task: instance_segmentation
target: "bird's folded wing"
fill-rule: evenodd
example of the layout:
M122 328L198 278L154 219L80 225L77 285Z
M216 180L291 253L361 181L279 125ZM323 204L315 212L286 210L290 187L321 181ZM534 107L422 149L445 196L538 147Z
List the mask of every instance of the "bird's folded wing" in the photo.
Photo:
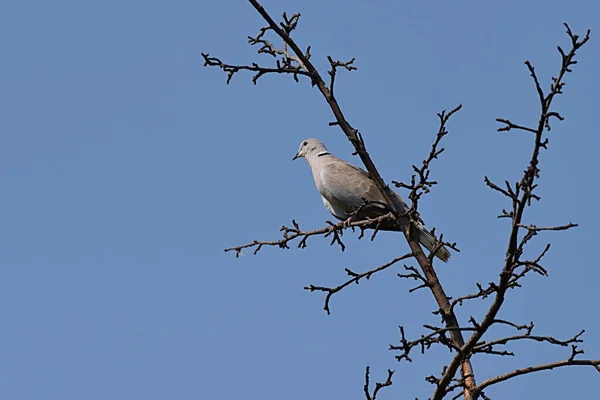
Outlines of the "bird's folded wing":
M366 201L369 203L385 204L385 200L377 187L364 171L356 167L341 160L328 163L322 166L320 173L321 182L324 190L338 201L342 203L353 210L358 209Z

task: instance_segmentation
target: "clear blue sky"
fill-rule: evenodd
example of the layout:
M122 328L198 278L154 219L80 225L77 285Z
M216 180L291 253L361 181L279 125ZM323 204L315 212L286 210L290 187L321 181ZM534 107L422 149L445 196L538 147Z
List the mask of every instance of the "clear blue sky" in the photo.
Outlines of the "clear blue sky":
M266 76L254 87L248 74L236 76L228 87L221 71L203 68L200 52L209 52L231 62L272 61L248 46L245 39L264 23L246 1L90 1L6 1L0 8L0 185L0 396L5 399L300 399L313 398L362 399L364 367L371 364L374 379L383 379L387 368L397 369L394 385L380 399L428 397L433 389L423 378L438 373L451 355L441 349L415 358L413 364L397 363L387 348L399 339L397 325L405 325L410 336L419 337L424 323L437 324L432 296L423 290L409 295L410 282L397 279L392 270L334 296L331 317L322 310L323 296L302 290L307 284L336 285L345 280L344 267L362 271L406 252L406 243L396 234L383 234L373 243L347 235L348 250L343 254L320 239L309 240L308 249L269 249L236 259L222 248L257 239L277 239L279 227L295 218L305 229L321 227L329 216L322 204L304 160L290 162L302 138L320 137L334 154L357 163L340 129L327 127L332 117L320 94L305 81L297 84L288 76ZM463 2L269 1L263 3L272 14L302 12L297 40L303 47L310 44L316 65L325 69L327 54L343 60L356 57L357 72L339 74L337 93L347 117L365 136L369 150L386 181L410 179L411 165L425 157L437 128L436 112L463 103L464 108L450 123L445 152L432 172L440 184L421 204L422 217L463 249L438 271L449 294L457 296L497 278L507 241L508 223L494 218L507 202L483 185L484 174L497 181L519 178L528 158L532 139L523 133L496 133L495 117L503 116L524 124L536 123L539 104L523 61L530 58L547 87L560 62L555 45L569 46L562 24L566 20L577 33L592 28L592 41L583 49L556 108L568 119L551 130L549 151L542 154L541 202L528 212L527 222L542 224L580 223L575 231L537 237L530 250L554 243L546 261L550 278L528 277L525 288L511 292L501 316L520 323L537 322L536 332L566 338L585 328L585 357L600 358L600 323L597 304L598 263L596 234L600 221L597 203L598 122L600 5L595 1ZM593 368L575 367L519 378L487 392L492 398L584 398L596 393L600 376ZM521 366L567 358L569 350L528 343L515 346L516 358L476 357L473 361L478 381ZM458 310L461 321L482 317L484 303Z

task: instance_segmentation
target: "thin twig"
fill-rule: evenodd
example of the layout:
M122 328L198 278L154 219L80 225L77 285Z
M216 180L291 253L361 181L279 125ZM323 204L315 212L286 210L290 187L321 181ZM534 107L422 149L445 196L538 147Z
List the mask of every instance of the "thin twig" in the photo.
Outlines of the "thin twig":
M551 363L528 367L517 369L484 381L475 387L473 392L475 396L482 393L480 392L490 386L507 380L519 376L545 370L553 370L551 369L567 366L593 366L600 374L600 359L596 360L583 360L568 359Z
M412 252L396 258L378 267L362 273L357 273L347 268L345 269L346 273L352 278L334 288L310 285L303 288L311 292L317 291L326 292L327 294L325 300L324 309L328 315L331 314L329 304L331 297L336 293L353 283L358 284L362 278L369 280L372 275L384 270L403 260L413 257Z

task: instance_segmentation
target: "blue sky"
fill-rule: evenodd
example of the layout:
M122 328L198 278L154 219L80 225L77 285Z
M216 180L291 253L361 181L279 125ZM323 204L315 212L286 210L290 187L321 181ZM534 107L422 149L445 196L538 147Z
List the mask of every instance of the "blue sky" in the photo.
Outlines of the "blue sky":
M346 234L348 249L344 253L315 237L304 250L268 249L236 259L223 248L257 239L278 239L280 227L295 218L305 229L319 228L330 218L320 200L305 161L290 161L302 139L316 137L324 141L332 153L358 164L340 130L326 126L332 117L320 94L305 81L297 84L288 76L264 76L255 87L247 74L236 76L228 86L219 70L203 68L200 52L208 52L231 62L272 61L268 56L258 57L245 40L265 24L247 2L135 1L75 2L9 1L0 6L0 108L0 267L0 396L9 399L100 399L363 398L364 367L371 364L374 380L384 379L387 368L396 369L395 383L380 398L428 398L433 388L422 378L439 372L451 356L441 348L414 358L413 364L397 363L387 345L398 343L398 325L404 325L409 336L419 337L422 324L439 324L431 295L423 290L409 295L410 282L397 279L393 269L333 297L331 317L322 310L323 296L302 290L308 284L335 286L345 280L344 267L364 271L408 251L398 234L384 233L374 243ZM436 111L465 105L451 121L443 155L432 170L440 184L421 203L421 216L463 250L437 269L448 293L455 297L497 278L507 241L508 223L494 218L507 202L482 184L484 175L498 181L518 179L529 157L531 138L522 133L496 133L496 116L527 124L536 123L539 105L523 60L530 59L547 86L560 65L556 45L569 46L562 23L569 22L576 33L592 28L592 41L583 49L556 108L568 119L552 128L549 151L541 156L540 203L529 210L525 221L541 225L580 223L574 231L539 236L530 247L532 253L553 242L545 264L551 277L527 277L524 288L511 292L500 316L521 323L536 322L536 333L566 338L585 328L585 357L600 358L600 321L597 317L597 195L597 94L600 87L600 57L595 36L600 27L600 6L594 1L506 1L499 5L479 1L448 2L266 1L262 3L273 16L302 12L296 39L301 46L311 45L314 63L325 71L327 55L343 60L356 57L357 72L339 74L336 93L350 122L363 133L373 159L386 180L409 180L411 167L426 155L437 128ZM518 378L486 392L493 398L545 398L588 397L597 391L598 373L591 368L575 367ZM473 361L478 381L522 366L567 358L569 350L528 343L516 345L517 358L476 357ZM486 304L479 302L458 310L460 321L482 317Z

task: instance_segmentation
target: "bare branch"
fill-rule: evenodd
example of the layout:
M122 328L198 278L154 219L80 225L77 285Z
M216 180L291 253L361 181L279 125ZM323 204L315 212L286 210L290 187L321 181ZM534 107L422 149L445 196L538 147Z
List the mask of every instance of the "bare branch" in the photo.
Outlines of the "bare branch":
M424 327L432 331L432 332L427 335L423 335L418 339L412 341L408 341L405 336L404 326L400 326L401 338L400 337L401 344L396 346L392 345L388 346L390 350L400 350L404 353L396 356L397 361L404 359L412 363L412 359L409 356L412 349L418 346L420 346L422 354L434 344L442 344L452 350L459 352L460 348L453 343L452 339L446 336L446 333L449 333L459 331L473 331L477 328L472 327L456 328L444 328L428 325L424 325Z
M524 324L520 325L512 322L500 319L495 319L492 324L501 324L508 325L514 328L519 331L524 330L529 334L531 333L534 327L534 323L532 321L528 324Z
M513 191L513 190L508 182L509 181L505 181L507 188L508 189L504 189L500 187L492 182L491 182L487 176L484 177L484 182L492 189L497 191L514 201L518 201L519 190L517 186L517 189ZM505 215L507 214L505 211Z
M352 278L334 288L311 285L304 287L305 290L309 290L310 292L319 291L326 292L327 294L325 300L324 309L328 315L331 314L329 304L331 297L336 293L353 283L358 284L362 278L369 280L372 275L388 268L400 261L413 257L412 253L408 253L378 267L363 273L357 273L347 268L345 268L346 273Z
M430 285L426 278L414 267L404 265L404 269L411 272L407 274L402 274L398 273L397 276L401 278L405 278L409 279L418 280L422 282L421 284L416 287L410 289L409 292L413 292L417 290L422 288L429 287Z
M478 298L484 299L486 298L497 290L497 286L492 282L490 282L488 287L484 288L480 283L475 283L479 291L476 293L474 293L463 296L457 298L452 301L451 306L453 309L457 305L462 306L464 300L479 299Z
M513 336L492 340L488 342L482 341L484 342L479 343L473 347L473 353L483 352L489 354L495 345L504 345L510 342L522 340L531 340L539 342L546 342L551 344L565 347L571 344L584 342L579 338L585 331L584 329L569 339L562 341L550 336L541 336L531 335L531 331L529 329L526 334ZM532 324L530 328L534 328Z
M339 67L343 67L348 71L352 71L357 69L353 64L356 58L352 58L349 62L334 61L330 55L327 58L330 64L331 68L328 72L330 76L330 82L329 89L332 97L334 94L334 84L338 66Z
M236 251L236 258L243 254L243 249L255 248L253 254L257 254L261 250L263 246L276 246L283 249L289 249L289 242L301 237L297 247L304 248L307 246L307 239L312 236L319 235L326 237L333 236L330 245L338 244L343 252L345 250L345 246L341 239L344 229L357 227L362 229L373 228L377 229L380 223L394 217L390 214L386 214L375 218L369 218L364 220L354 221L345 221L334 223L327 221L328 226L323 228L311 231L305 231L301 230L297 222L292 220L293 227L284 226L279 230L283 232L283 239L272 241L263 241L255 240L249 243L224 249L225 252ZM363 237L362 232L359 238Z
M530 132L535 133L537 132L536 129L512 123L512 122L506 119L501 118L497 118L496 121L505 124L505 126L497 129L499 131L509 131L512 129L516 129Z
M543 231L556 231L567 230L578 226L578 224L569 223L569 224L559 226L543 227L539 227L535 225L525 225L520 223L516 225L520 228L524 228L530 231L538 232Z
M392 385L392 377L395 372L396 371L388 369L388 376L386 381L382 383L380 382L376 382L374 391L371 395L369 391L370 381L370 367L367 365L365 373L365 379L364 392L367 400L376 400L377 393L383 388Z
M548 122L551 117L558 118L558 114L549 110L554 96L561 93L564 85L563 79L566 73L571 71L569 67L575 63L574 58L576 51L589 40L589 30L583 40L572 33L569 27L565 24L569 36L571 40L571 49L567 54L560 50L562 62L558 77L553 79L553 83L548 94L544 95L533 66L527 60L526 64L534 82L541 106L541 110L538 125L536 129L517 126L504 119L498 120L506 125L504 130L516 128L535 133L535 139L534 146L529 164L521 180L516 186L520 192L513 191L517 198L510 192L499 187L486 180L489 187L511 198L513 211L509 214L505 210L503 216L510 215L511 219L511 231L504 266L500 275L500 279L494 290L495 297L486 315L466 343L454 357L439 380L432 399L441 400L447 393L448 388L458 369L467 354L471 354L483 335L495 321L498 313L504 301L506 291L512 287L518 286L518 279L531 270L543 274L547 273L539 263L541 259L549 249L549 244L545 249L535 260L527 261L521 260L524 245L538 230L530 229L523 239L519 241L519 230L523 228L522 221L525 208L530 205L532 199L539 200L539 196L532 193L536 186L535 179L539 177L539 155L541 150L547 148L548 140L543 137L544 131L551 129ZM530 367L534 370L549 369L561 365L554 363L541 367ZM520 371L498 381L522 374ZM488 385L482 384L477 386L479 392ZM520 273L515 273L515 269L520 267L524 268ZM570 223L562 228L567 229L571 227Z
M310 74L296 67L289 66L285 67L286 63L283 66L278 63L277 67L273 68L260 66L254 62L252 65L236 65L224 63L223 61L216 57L212 57L206 53L201 53L201 54L205 61L203 66L215 66L227 73L227 84L229 84L235 73L244 70L258 72L253 76L252 81L256 85L258 80L261 76L269 73L288 74L293 74L296 81L298 81L297 76L298 75L310 76Z
M403 188L410 190L409 198L413 203L410 209L416 212L418 201L423 194L430 192L430 188L438 182L429 179L431 162L439 156L446 148L438 148L442 138L448 134L446 124L451 116L462 108L461 103L449 112L443 111L437 114L440 121L439 129L428 156L422 163L421 168L414 165L412 167L416 174L412 175L410 184L395 181L391 181L396 187ZM418 183L416 179L418 175Z
M473 392L476 397L481 391L490 386L507 380L518 376L545 370L553 370L551 369L567 366L592 366L600 373L600 359L596 360L577 360L570 358L568 359L551 363L528 367L518 369L486 380L476 386Z

